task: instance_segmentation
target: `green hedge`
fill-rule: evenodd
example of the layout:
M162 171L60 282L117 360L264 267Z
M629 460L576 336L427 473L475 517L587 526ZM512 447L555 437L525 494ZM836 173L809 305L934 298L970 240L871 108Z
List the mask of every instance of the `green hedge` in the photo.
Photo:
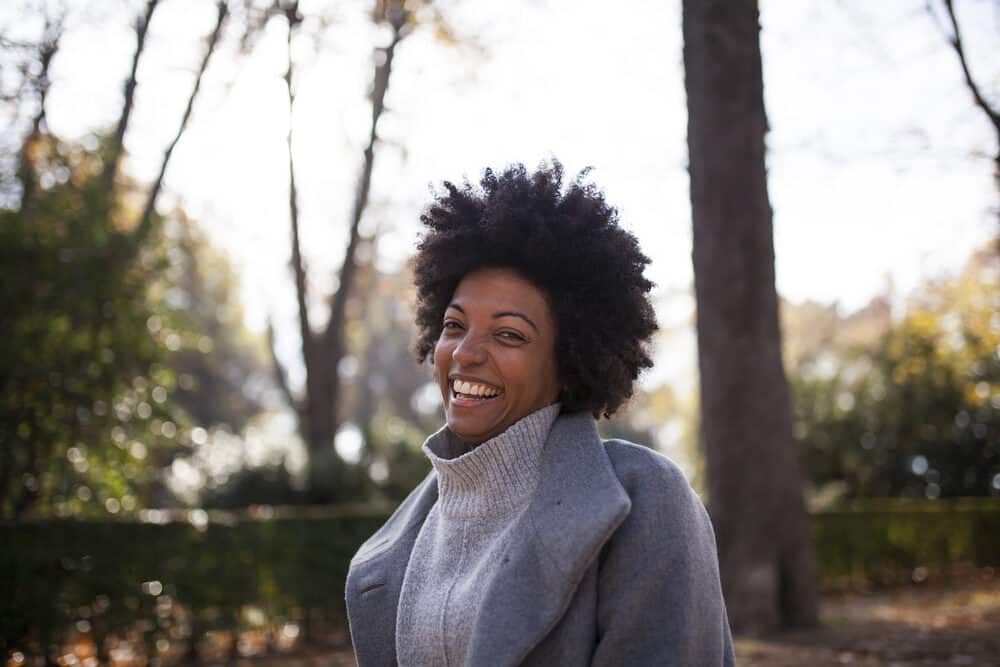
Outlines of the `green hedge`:
M61 640L71 626L84 618L96 636L138 627L154 642L157 636L178 637L178 618L163 611L166 598L184 610L182 626L195 637L210 629L242 627L241 611L253 605L274 621L301 617L302 610L317 609L341 615L348 560L361 543L386 519L387 511L342 510L259 517L217 514L195 524L185 520L127 521L50 520L0 526L0 660L13 648L35 654ZM958 501L873 501L813 515L814 538L820 574L826 584L909 580L915 568L922 567L932 574L958 563L1000 566L1000 498Z
M139 626L152 638L158 632L176 637L179 627L197 636L210 629L239 628L242 609L256 605L271 619L289 619L308 609L343 611L344 586L349 560L361 543L387 519L386 512L333 512L321 516L256 519L217 515L199 526L186 521L144 522L51 520L0 526L0 661L14 648L35 653L60 641L68 628L84 618L97 636ZM185 610L180 621L177 614L164 612L165 599Z
M814 513L812 517L814 546L821 580L826 585L890 583L947 571L960 563L983 567L1000 566L1000 498L963 498L947 500L925 500L893 499L859 501L838 509Z

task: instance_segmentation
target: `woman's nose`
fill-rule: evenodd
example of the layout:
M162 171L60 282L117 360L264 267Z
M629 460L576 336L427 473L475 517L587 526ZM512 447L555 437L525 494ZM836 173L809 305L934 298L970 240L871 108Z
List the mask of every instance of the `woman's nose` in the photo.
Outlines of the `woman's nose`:
M484 362L485 354L483 337L475 334L469 333L460 340L453 352L453 359L461 365L473 365Z

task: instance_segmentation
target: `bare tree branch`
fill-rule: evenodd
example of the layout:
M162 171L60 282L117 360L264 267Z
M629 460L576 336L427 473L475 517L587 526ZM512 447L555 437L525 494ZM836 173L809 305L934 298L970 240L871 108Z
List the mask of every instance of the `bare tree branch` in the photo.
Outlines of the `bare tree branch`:
M7 50L33 50L37 47L35 44L29 41L14 40L0 34L0 48Z
M146 8L142 16L137 19L136 26L137 44L132 63L130 74L124 86L124 101L107 159L103 169L102 178L105 190L110 192L113 188L121 156L123 152L124 138L129 122L134 102L135 89L137 84L137 71L145 46L145 42L150 21L154 12L160 0L147 0Z
M993 126L996 136L997 146L994 158L994 179L998 192L1000 192L1000 110L992 106L983 94L971 73L963 40L952 0L942 0L950 25L950 33L941 25L942 31L958 57L966 84L972 94L977 106L981 108ZM928 9L936 21L937 17L928 3ZM1000 206L996 211L999 220L1000 218Z
M225 0L219 0L217 4L217 19L213 30L210 34L206 50L197 72L193 89L190 95L177 132L165 151L163 156L158 174L148 194L141 218L135 232L135 238L138 246L148 233L151 227L156 200L162 188L164 177L174 149L185 132L209 62L218 44L228 13L228 9Z
M53 21L47 21L43 40L39 49L40 72L34 81L38 97L38 109L32 121L31 128L22 145L18 170L22 186L22 191L19 209L26 218L30 219L34 209L35 183L35 168L33 156L34 147L41 134L46 115L46 102L50 84L49 71L52 60L58 50L63 28L63 18L60 17Z
M993 108L983 95L980 88L971 74L959 26L953 4L953 0L943 0L951 28L951 35L945 35L957 55L962 69L966 84L978 105L988 117L992 123L1000 141L1000 111Z
M267 332L268 344L271 355L273 367L275 375L275 380L285 399L289 405L295 411L297 415L300 415L302 407L300 401L295 396L291 390L287 378L287 373L277 354L275 339L275 332L271 318L269 316L267 324Z
M296 184L293 148L294 108L295 97L294 84L294 65L292 53L292 45L296 27L301 23L302 18L298 10L298 0L286 7L285 14L288 22L287 45L287 66L284 78L286 85L288 104L288 119L287 146L289 181L289 207L291 231L291 263L294 274L304 365L305 363L308 389L315 380L314 336L308 310L308 284L305 266L301 251L297 185ZM311 391L307 391L306 403L316 400Z
M393 38L383 52L384 57L376 65L373 79L372 102L372 116L367 146L364 151L362 171L357 186L351 220L348 245L338 279L337 290L331 305L331 315L324 335L325 345L331 354L334 365L342 354L342 334L347 300L357 267L355 255L360 236L359 231L360 222L368 203L374 159L374 150L377 140L377 124L384 110L384 101L387 90L396 47L405 36L406 16L401 8L390 16L390 23L393 29Z

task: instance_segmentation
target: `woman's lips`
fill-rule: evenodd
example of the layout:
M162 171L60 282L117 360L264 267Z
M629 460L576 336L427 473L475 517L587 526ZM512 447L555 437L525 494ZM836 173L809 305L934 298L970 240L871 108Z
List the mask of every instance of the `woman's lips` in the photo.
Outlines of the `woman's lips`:
M451 406L456 407L477 407L485 405L497 400L500 396L495 396L487 398L481 397L476 397L459 394L452 392L450 402Z

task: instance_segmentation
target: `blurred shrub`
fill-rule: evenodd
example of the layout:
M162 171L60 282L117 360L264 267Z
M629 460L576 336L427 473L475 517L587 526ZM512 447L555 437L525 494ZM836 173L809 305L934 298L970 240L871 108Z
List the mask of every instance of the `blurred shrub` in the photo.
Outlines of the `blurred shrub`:
M867 309L842 319L832 309L806 305L789 311L785 324L790 337L788 360L798 441L803 463L814 497L836 488L842 497L921 497L1000 496L1000 272L996 248L992 244L974 256L960 276L927 284L911 299L902 318L893 318L888 300L876 299Z
M32 142L33 166L42 185L26 208L0 210L0 517L88 515L104 516L147 506L160 507L177 503L162 483L161 470L191 450L190 427L227 424L239 430L257 409L265 372L243 327L233 274L226 259L180 210L159 217L147 235L135 232L134 188L127 178L113 196L101 180L103 145L97 137L78 145L43 133Z
M0 572L0 656L15 648L37 656L64 640L68 630L83 619L90 628L99 647L110 632L122 636L132 629L145 633L148 642L163 637L200 640L208 630L235 630L243 625L243 611L249 606L257 607L273 622L302 618L310 610L331 610L343 616L345 581L350 558L364 540L386 520L387 512L331 510L320 516L302 514L287 518L253 519L220 514L209 519L202 510L194 510L187 521L153 522L66 520L41 520L0 526Z
M167 264L159 229L141 244L133 244L112 198L101 189L99 152L42 135L33 147L41 174L62 174L37 194L29 210L0 210L0 431L0 516L7 518L30 514L80 513L89 510L105 513L105 504L126 509L141 502L136 490L146 484L147 463L157 448L173 443L163 432L176 435L182 419L160 395L172 390L176 379L164 364L168 350L166 338L154 335L149 324L171 319L147 298L147 287L162 280ZM163 334L181 338L169 326L157 327Z

